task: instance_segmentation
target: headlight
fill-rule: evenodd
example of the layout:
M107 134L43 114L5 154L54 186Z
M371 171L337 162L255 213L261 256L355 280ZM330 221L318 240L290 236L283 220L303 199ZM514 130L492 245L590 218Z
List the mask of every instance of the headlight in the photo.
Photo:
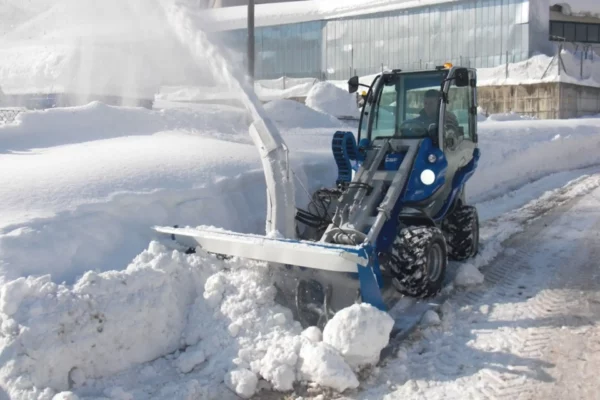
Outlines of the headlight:
M428 161L431 163L435 163L437 161L437 157L433 154L430 154L428 157Z
M432 170L428 169L425 170L421 172L420 178L423 184L428 185L432 185L435 181L435 174Z

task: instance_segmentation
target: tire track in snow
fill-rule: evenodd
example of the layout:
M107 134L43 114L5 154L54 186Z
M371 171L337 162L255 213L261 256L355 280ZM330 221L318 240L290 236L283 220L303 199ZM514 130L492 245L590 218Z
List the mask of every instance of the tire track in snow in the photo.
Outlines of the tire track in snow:
M553 226L570 209L579 202L571 200L589 192L599 186L599 176L582 178L529 204L519 211L501 217L505 221L520 222L525 231L507 240L505 244L511 246L502 257L482 268L485 278L483 286L451 294L440 308L443 314L456 314L464 321L441 331L416 329L400 350L401 360L389 360L389 365L382 368L378 380L388 379L389 399L403 398L512 398L535 398L534 381L547 382L553 380L546 370L554 366L541 358L551 344L555 327L574 303L568 300L569 291L557 289L544 289L556 271L569 264L575 246L568 251L563 248L553 249L544 243L561 237ZM360 397L369 398L362 395L385 394L380 390L367 389ZM500 336L500 343L485 343L485 337ZM551 210L555 211L548 215L543 215ZM471 361L475 365L463 365ZM498 228L503 221L497 221Z

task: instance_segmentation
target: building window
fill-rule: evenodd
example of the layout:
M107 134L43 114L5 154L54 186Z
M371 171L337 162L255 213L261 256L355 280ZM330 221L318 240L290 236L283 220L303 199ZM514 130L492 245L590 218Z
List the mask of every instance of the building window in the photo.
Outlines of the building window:
M550 40L555 41L560 41L564 40L568 42L593 43L600 43L600 24L595 24L573 23L558 21L550 21Z
M555 36L558 38L564 38L564 23L555 21L551 21L550 28L550 34L551 36Z
M600 31L600 25L588 25L588 41L591 42L595 42L600 43L600 39L599 35Z
M575 36L575 24L573 23L565 23L564 26L564 37L566 41L572 42L576 41Z
M587 26L583 24L577 24L576 27L576 41L579 42L585 42L588 40L587 31Z

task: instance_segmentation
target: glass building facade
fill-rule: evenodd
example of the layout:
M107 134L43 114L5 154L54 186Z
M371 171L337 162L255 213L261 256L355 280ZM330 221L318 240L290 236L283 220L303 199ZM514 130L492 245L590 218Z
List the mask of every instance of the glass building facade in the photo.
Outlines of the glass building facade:
M294 77L313 77L321 79L346 79L353 75L366 75L379 72L383 69L399 69L407 70L428 69L446 62L481 68L498 66L506 62L517 62L527 59L535 52L549 53L549 13L547 1L539 0L470 0L335 19L256 28L256 79L275 79L283 76ZM223 39L232 47L245 53L246 29L220 33Z

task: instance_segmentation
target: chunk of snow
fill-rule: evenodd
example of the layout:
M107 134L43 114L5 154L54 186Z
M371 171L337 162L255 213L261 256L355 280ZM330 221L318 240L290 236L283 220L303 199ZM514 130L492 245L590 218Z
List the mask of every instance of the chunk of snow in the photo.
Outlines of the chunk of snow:
M79 400L79 397L72 392L68 391L64 391L57 394L52 397L52 400Z
M322 341L322 333L320 329L315 326L311 326L307 328L302 332L302 336L308 339L314 343L318 343L318 342Z
M465 263L460 266L457 272L454 282L456 286L463 287L481 284L484 282L484 276L473 264Z
M228 326L228 330L230 334L232 337L236 337L238 335L241 328L241 326L237 323L232 323Z
M351 94L341 89L332 83L328 82L319 82L312 87L307 96L305 103L309 107L320 112L338 117L349 117L358 118L360 115L360 110L357 103L356 94Z
M256 392L258 383L258 379L256 375L250 371L246 369L237 369L227 373L225 378L225 382L228 387L238 395L243 398L247 399L253 396Z
M189 347L185 352L181 353L175 362L178 369L183 373L188 373L194 369L198 365L202 363L206 360L206 357L203 349L199 347Z
M363 303L350 306L343 309L336 313L332 319L328 321L323 331L323 342L337 349L352 368L358 369L364 366L377 363L379 359L381 350L389 343L389 337L395 321L386 313L369 304Z
M430 310L426 311L421 319L421 323L426 327L439 325L441 322L441 320L438 314L433 310Z
M286 316L282 313L278 313L273 316L273 318L276 324L280 325L284 325L286 322Z
M355 374L345 360L333 347L323 342L314 343L310 341L306 341L302 346L300 351L299 368L299 373L300 379L316 383L320 385L333 388L341 393L348 388L358 388L359 382Z

